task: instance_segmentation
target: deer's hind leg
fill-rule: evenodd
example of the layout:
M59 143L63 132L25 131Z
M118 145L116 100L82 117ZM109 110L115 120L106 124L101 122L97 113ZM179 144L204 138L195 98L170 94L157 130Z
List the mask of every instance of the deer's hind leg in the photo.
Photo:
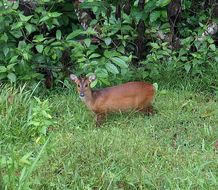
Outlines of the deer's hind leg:
M96 127L100 127L101 123L102 124L106 117L106 114L104 113L96 113Z
M147 116L151 116L157 113L157 112L152 105L148 105L150 106L147 106L144 108L140 110L142 112L146 114Z

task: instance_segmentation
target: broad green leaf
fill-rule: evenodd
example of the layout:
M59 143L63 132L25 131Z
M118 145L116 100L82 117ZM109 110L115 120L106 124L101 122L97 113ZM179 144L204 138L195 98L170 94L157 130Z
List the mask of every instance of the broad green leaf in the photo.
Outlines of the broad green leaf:
M124 56L119 56L119 58L126 62L130 62L132 58L132 55L128 56L130 57Z
M95 70L95 72L99 78L104 78L108 77L108 73L106 69L98 68Z
M25 41L23 40L21 41L19 41L18 46L18 48L25 49L27 45Z
M128 61L126 62L131 62L132 60L132 56L133 58L132 53L130 56L129 54Z
M180 59L183 61L187 61L189 59L185 56L181 56Z
M25 51L22 55L24 59L25 60L29 60L31 57L31 55L26 52Z
M18 63L15 63L7 65L7 70L10 70L14 68L14 66Z
M48 17L52 17L53 18L58 17L62 15L62 13L54 12L49 12L48 15Z
M44 46L42 45L36 45L36 50L40 53L42 53Z
M183 48L184 49L180 49L179 54L181 56L187 54L189 52L187 50Z
M61 40L61 38L62 34L60 30L57 30L56 33L56 39Z
M10 59L9 63L13 63L19 61L17 60L18 56L16 56L18 55L14 56Z
M45 56L46 55L48 55L51 48L50 46L46 46L44 49Z
M112 39L108 37L109 38L105 38L104 41L107 46L111 44L112 40Z
M90 87L92 88L96 86L98 80L96 79L95 81L91 82Z
M56 60L57 56L58 55L54 53L52 56L52 59L55 60Z
M90 47L91 41L92 40L88 38L84 40L84 42L86 46L86 47Z
M155 49L157 49L161 47L156 43L150 43L151 46Z
M84 33L83 32L82 30L76 30L74 31L67 36L66 40L70 40L73 39L78 36Z
M116 51L111 50L113 51L105 50L104 52L104 56L109 59L112 57L119 57L121 54Z
M41 18L39 22L40 22L40 23L45 21L49 19L51 17L47 16L45 16Z
M91 35L97 35L98 34L93 28L89 27L85 32L84 30L84 34Z
M52 47L57 47L63 45L62 44L62 42L58 41L56 41L52 43L51 44ZM59 48L60 48L61 47L59 47Z
M7 42L8 38L7 34L5 33L1 36L0 40L6 42Z
M94 53L96 52L92 49L89 50L86 52L86 55L89 56Z
M4 47L3 50L4 55L7 56L8 52L9 52L9 48L8 47Z
M24 16L24 15L20 13L19 16L22 22L26 22L30 20L31 19L33 15L28 16Z
M117 65L121 68L128 68L128 65L125 63L126 62L121 59L117 57L113 57L112 59L111 57L111 61Z
M45 40L46 38L41 34L39 35L34 36L34 38L33 42L41 42Z
M135 19L137 23L140 19L144 18L143 17L143 13L144 12L133 9L133 12L132 10L131 14Z
M104 55L106 58L110 58L111 56L111 55L110 51L106 50L104 51Z
M161 15L161 11L153 11L150 15L150 22L155 22Z
M167 19L167 11L165 10L161 11L160 10L161 16L161 20L163 20L163 21Z
M147 78L149 76L149 72L147 71L143 71L142 74L141 74L143 79Z
M11 35L12 35L16 38L18 39L19 38L23 36L23 32L22 34L21 30L12 30L10 31Z
M89 58L90 59L100 57L102 55L95 53L94 53L90 55Z
M88 64L91 66L95 66L95 68L98 64L98 61L92 61Z
M16 75L13 73L9 73L7 76L10 81L12 82L16 82Z
M170 0L159 0L156 2L156 6L160 7L164 7L170 3L172 1Z
M215 56L215 61L218 62L218 55L216 58Z
M4 73L7 72L7 68L4 66L0 66L0 73Z
M77 59L77 61L78 63L85 62L87 59L84 57Z
M124 76L127 74L128 70L127 68L121 68L121 75Z
M0 80L8 78L7 77L7 73L5 71L4 73L0 73Z
M60 24L57 18L53 18L52 20L52 24L58 26L60 26Z
M30 34L35 31L36 31L36 27L32 24L27 23L25 26L25 28L29 34Z
M22 27L23 23L21 22L16 22L12 24L11 29L12 30L18 29L18 28Z
M105 65L107 70L112 73L114 74L118 74L119 72L116 66L109 62L108 61Z
M185 64L184 69L185 67L185 69L188 74L191 68L191 65L189 64Z
M215 41L211 38L208 38L207 41L211 44L215 43L213 42Z
M216 49L216 48L215 44L212 44L209 46L211 50L215 51Z

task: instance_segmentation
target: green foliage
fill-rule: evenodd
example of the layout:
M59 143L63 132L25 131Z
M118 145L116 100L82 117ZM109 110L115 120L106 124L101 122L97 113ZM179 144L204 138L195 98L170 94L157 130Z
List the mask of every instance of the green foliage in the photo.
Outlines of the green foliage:
M14 189L24 190L28 190L32 189L31 186L35 183L33 177L32 179L32 174L34 170L38 167L38 163L47 144L48 144L48 140L47 140L38 153L38 155L34 155L33 151L28 152L24 154L23 152L19 151L15 151L15 149L10 145L9 144L8 150L6 154L0 158L0 168L3 173L0 173L1 186L0 187L3 189L9 189L16 190Z
M28 16L19 6L19 1L9 1L3 0L0 5L0 80L7 80L13 83L19 80L41 80L43 76L39 71L40 68L49 68L57 82L66 78L64 71L67 69L77 74L87 74L94 73L97 75L99 84L117 83L124 81L139 79L140 77L147 80L160 81L165 80L164 76L174 73L180 78L187 77L191 79L194 77L202 78L205 86L216 86L217 80L215 74L217 71L217 50L215 42L209 37L199 40L199 37L207 28L206 24L212 20L211 9L203 9L200 3L196 3L196 12L201 12L196 15L191 11L195 5L193 1L189 0L182 3L182 10L181 18L178 22L179 36L181 43L179 48L173 51L169 48L172 44L161 41L157 36L159 31L170 38L170 25L167 16L167 7L170 1L168 0L151 0L145 2L144 10L141 10L138 5L139 1L132 1L130 13L126 14L122 9L121 14L121 18L115 19L116 11L117 1L86 1L79 6L81 10L89 9L94 13L95 18L88 22L88 27L85 31L81 26L75 13L75 7L71 1L58 0L54 1L50 0L34 2L34 7ZM139 35L138 24L143 21L146 29L143 38L138 39ZM63 55L65 50L69 50L70 62L65 65L63 59ZM139 50L138 43L142 44L143 50ZM126 1L121 1L122 8ZM139 52L141 55L140 59L137 57Z
M214 145L217 141L218 132L217 130L218 108L217 98L201 93L195 93L192 85L187 84L181 91L173 86L169 89L159 85L158 93L154 104L158 111L157 115L148 117L140 113L122 113L111 114L101 128L96 128L93 116L79 100L78 94L72 89L54 91L48 96L44 96L44 91L40 89L40 94L36 94L36 90L29 90L23 87L12 90L16 95L11 110L5 98L11 90L10 85L1 88L0 99L0 117L1 121L0 140L0 180L2 189L20 190L61 189L149 189L203 189L214 189L218 186L217 149ZM49 104L50 110L49 112L57 122L49 132L49 140L41 141L33 140L32 133L26 133L22 131L24 123L29 123L29 109L31 104L39 108L43 104ZM33 97L40 97L39 102ZM40 116L39 109L35 112Z
M40 75L36 73L36 69L43 65L53 67L60 66L60 59L65 46L61 35L66 33L65 28L69 26L70 20L74 19L74 10L72 4L59 0L60 1L38 1L35 9L30 16L25 16L23 12L18 7L19 1L4 1L0 3L1 10L0 15L1 15L0 22L0 40L1 44L0 59L0 79L8 78L11 82L15 82L17 78L21 80L31 80L35 78L41 79ZM64 11L72 9L72 10L64 15L53 7L60 7Z
M53 126L55 123L56 122L52 120L52 116L50 114L50 109L49 105L48 100L41 101L39 98L35 97L36 103L35 103L31 106L30 107L28 116L27 129L30 134L34 137L40 136L43 135L45 136L47 133L48 128Z
M178 75L177 78L194 77L201 79L206 88L212 88L218 83L218 79L217 75L218 71L217 63L218 59L217 54L218 56L218 49L215 48L214 42L211 37L207 37L204 41L200 41L191 37L187 37L181 41L182 47L177 51L173 51L168 48L168 43L156 42L158 43L150 43L151 49L150 53L147 55L147 59L141 62L142 67L138 68L142 71L138 73L141 73L141 78L145 78L149 76L149 77L154 79L163 78L167 78L166 75L171 79L173 75ZM192 48L196 48L196 51L192 52Z
M217 66L216 68L218 51L213 43L213 40L209 37L203 41L195 40L191 37L187 37L181 41L182 47L179 51L173 51L168 48L169 43L159 43L161 42L154 43L150 43L151 49L151 53L147 55L147 59L141 63L145 64L145 69L150 69L150 74L152 78L152 70L158 77L162 74L161 70L165 70L170 72L174 71L183 74L180 76L184 76L185 74L189 74L192 76L198 75L203 77L204 72L208 74L214 71L214 75L217 71ZM195 52L192 51L191 48L196 48Z
M51 120L48 114L49 110L49 106L47 101L41 101L38 99L33 99L33 95L37 89L27 90L27 85L23 85L18 88L16 88L5 86L1 86L0 91L0 118L1 122L0 125L1 129L0 134L1 138L0 143L0 154L1 152L0 160L0 185L1 189L31 189L34 180L31 175L38 166L38 162L42 155L48 142L48 138L44 134L43 128L51 125L55 123L53 119ZM14 146L14 144L19 144L22 146L19 148ZM39 122L39 125L35 125L34 122ZM38 138L40 134L44 138ZM27 146L22 147L25 142ZM30 147L28 149L27 147L29 143Z

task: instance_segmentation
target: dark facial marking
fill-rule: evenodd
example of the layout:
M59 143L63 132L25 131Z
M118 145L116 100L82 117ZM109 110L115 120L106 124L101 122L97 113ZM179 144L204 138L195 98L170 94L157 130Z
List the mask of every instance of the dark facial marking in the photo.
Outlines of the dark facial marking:
M88 78L84 78L80 77L78 78L79 82L78 86L79 88L83 88L86 87L84 88L88 87L89 82Z

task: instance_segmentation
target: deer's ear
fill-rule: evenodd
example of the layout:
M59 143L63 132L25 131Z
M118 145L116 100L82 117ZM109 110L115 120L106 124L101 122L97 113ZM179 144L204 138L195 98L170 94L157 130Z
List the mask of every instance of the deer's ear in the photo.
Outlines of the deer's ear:
M78 77L76 75L72 74L70 74L70 79L75 82L77 82L78 81Z
M90 75L88 78L89 82L92 82L96 80L96 76L93 74L94 75Z

